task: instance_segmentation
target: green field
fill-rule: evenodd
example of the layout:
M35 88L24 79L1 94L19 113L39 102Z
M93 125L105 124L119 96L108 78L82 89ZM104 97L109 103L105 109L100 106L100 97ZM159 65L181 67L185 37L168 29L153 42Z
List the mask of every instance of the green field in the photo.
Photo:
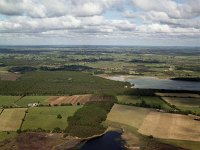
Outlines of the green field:
M13 81L6 81L0 80L0 94L5 95L54 95L75 94L80 94L105 93L109 93L114 94L119 93L123 93L125 89L124 86L128 83L117 82L119 81L113 81L95 76L92 75L88 73L79 72L65 71L37 71L35 72L31 72L23 74L22 75L19 80Z
M21 97L19 96L0 96L0 107L7 106L15 106L14 103L16 101Z
M22 121L23 117L24 119L25 111L28 109L24 108L14 108L10 109L4 109L0 116L0 131L16 131L20 128Z
M174 140L163 139L159 139L160 142L161 140L161 142L169 144L180 147L191 150L199 150L200 144L200 142L194 141L179 140L176 140L172 139Z
M178 108L184 111L190 110L191 111L195 113L196 113L200 114L200 98L186 98L170 97L162 97L162 99L163 99L172 105L174 105Z
M200 107L200 98L184 98L170 97L162 97L162 98L171 104L176 106L187 107Z
M24 97L18 101L17 102L16 104L19 106L21 106L25 107L30 103L39 103L43 105L47 104L45 105L49 104L47 100L49 96L26 96Z
M133 96L124 95L120 96L117 96L118 101L119 103L130 104L135 104L141 101L140 97L138 96Z
M15 132L0 132L0 142L6 140L13 138L17 136L17 133Z
M117 96L118 102L122 104L127 104L127 105L131 104L136 105L137 103L141 103L143 101L151 107L155 106L159 106L163 109L167 110L171 110L171 107L164 102L160 97L152 96L132 96L125 95L121 96Z
M22 130L35 129L42 128L40 129L48 130L52 130L57 127L58 127L63 130L67 127L68 124L67 119L68 117L73 115L76 111L77 110L83 106L58 106L56 107L39 107L29 108L25 118L25 120L22 125ZM57 118L58 113L59 114L63 117L61 119Z

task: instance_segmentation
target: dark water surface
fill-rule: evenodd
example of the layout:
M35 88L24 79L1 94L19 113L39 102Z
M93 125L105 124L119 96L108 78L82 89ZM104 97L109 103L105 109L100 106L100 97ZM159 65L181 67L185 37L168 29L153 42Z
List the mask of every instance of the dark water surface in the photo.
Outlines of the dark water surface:
M188 81L182 81L166 79L161 79L154 77L146 77L132 76L134 77L128 76L111 76L113 77L109 77L109 79L119 81L126 81L131 83L135 85L134 88L151 89L158 89L175 90L181 90L196 91L200 91L200 82Z
M196 91L200 91L200 82L185 81L181 81L166 79L161 79L150 77L138 77L140 78L131 79L127 79L128 82L133 83L134 83L136 88L140 88L153 89L163 89L180 90L185 90Z
M111 132L108 132L102 136L98 138L93 139L86 142L81 149L82 150L122 150L126 149L124 147L124 142L121 138L121 133L113 131L109 131Z

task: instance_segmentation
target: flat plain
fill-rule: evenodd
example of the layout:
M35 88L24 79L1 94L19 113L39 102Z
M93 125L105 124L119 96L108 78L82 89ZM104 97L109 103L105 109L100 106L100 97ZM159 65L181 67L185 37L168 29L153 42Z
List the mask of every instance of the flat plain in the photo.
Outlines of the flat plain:
M47 99L48 99L49 96L26 96L20 99L20 100L15 103L19 106L27 107L29 103L36 103L45 104L49 104Z
M148 136L151 135L154 137L166 139L189 140L187 141L200 141L200 122L195 120L194 119L194 118L189 116L176 114L165 113L155 112L150 112L144 120L138 131L143 134Z
M24 119L25 111L28 109L26 108L13 108L11 109L4 109L0 116L0 131L15 131L19 129L21 125L22 121L23 117Z
M20 100L20 96L2 96L1 94L0 99L0 107L3 106L14 106L14 102L18 100L19 98Z
M25 118L25 120L22 125L22 130L33 129L37 129L39 128L47 130L52 130L57 127L58 127L61 129L65 129L67 126L68 125L67 120L68 117L73 115L78 109L82 107L83 106L58 106L54 107L37 107L29 108ZM57 118L57 115L61 114L62 118Z
M143 121L143 120L148 114L151 110L149 109L144 108L140 108L132 106L121 105L115 104L108 115L107 118L108 121L117 122L119 123L128 125L133 127L138 128L140 127Z

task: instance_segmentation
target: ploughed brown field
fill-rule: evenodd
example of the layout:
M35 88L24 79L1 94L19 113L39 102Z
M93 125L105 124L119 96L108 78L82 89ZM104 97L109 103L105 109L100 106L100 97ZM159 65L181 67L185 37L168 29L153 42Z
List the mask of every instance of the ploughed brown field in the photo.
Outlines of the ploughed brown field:
M90 100L92 96L93 95L88 94L86 95L81 95L65 96L60 96L56 97L58 96L49 97L48 101L49 101L51 105L57 105L66 104L70 104L74 105L79 103L80 104L84 104L89 101L90 101Z
M85 104L86 102L93 101L109 101L113 100L113 97L111 96L104 96L98 95L100 96L96 95L86 94L85 95L81 95L65 96L53 96L48 98L49 103L52 105L70 104L74 105L81 104Z

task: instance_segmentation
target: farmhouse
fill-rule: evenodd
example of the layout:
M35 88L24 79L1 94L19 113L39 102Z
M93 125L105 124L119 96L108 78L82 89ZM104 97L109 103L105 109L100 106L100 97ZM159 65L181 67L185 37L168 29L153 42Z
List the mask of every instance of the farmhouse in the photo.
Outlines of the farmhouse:
M29 102L28 107L35 107L39 106L39 103L30 103Z

